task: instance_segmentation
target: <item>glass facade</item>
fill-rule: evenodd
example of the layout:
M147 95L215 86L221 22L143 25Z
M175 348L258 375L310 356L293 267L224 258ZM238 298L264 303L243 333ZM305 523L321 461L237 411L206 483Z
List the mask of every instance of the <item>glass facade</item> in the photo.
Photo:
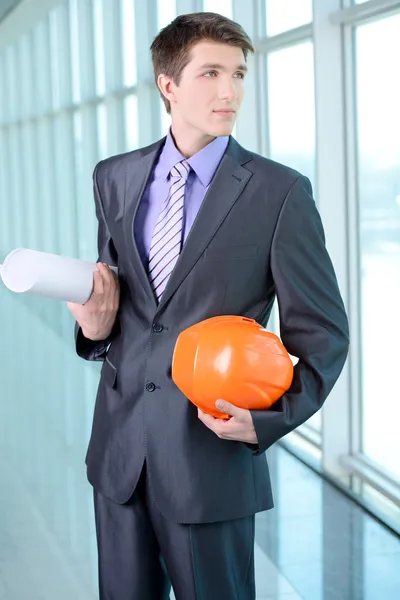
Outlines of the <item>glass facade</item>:
M268 36L272 36L312 22L312 0L266 0L266 30Z
M358 180L359 245L361 355L360 359L362 396L361 408L362 432L362 452L400 479L400 438L395 431L399 410L398 396L395 391L397 387L397 341L400 336L400 320L395 316L400 297L400 147L399 141L400 117L398 108L400 101L400 85L398 79L394 77L400 52L400 14L357 27L355 31L356 63L356 93Z
M269 154L275 160L284 164L290 165L309 178L314 189L315 188L316 176L315 101L314 72L314 57L312 40L300 43L269 53L267 59L268 122ZM319 432L321 428L321 419L319 411L307 423L309 427L313 427ZM277 317L277 330L279 325ZM296 94L292 93L296 88Z
M232 8L232 0L219 0L216 2L213 0L203 0L203 10L209 12L217 12L229 18L233 18Z

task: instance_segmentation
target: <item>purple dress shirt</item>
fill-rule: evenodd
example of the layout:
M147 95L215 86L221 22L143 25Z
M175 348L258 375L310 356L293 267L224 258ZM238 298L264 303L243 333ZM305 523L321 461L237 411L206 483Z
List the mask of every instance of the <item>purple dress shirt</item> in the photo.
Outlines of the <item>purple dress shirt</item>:
M170 132L169 131L163 149L150 177L139 206L135 221L134 232L136 242L143 264L147 267L152 235L162 206L169 193L169 174L173 166L185 158L176 147ZM216 139L187 160L191 169L185 188L183 234L183 244L187 237L203 201L206 193L228 144L229 136L216 137Z

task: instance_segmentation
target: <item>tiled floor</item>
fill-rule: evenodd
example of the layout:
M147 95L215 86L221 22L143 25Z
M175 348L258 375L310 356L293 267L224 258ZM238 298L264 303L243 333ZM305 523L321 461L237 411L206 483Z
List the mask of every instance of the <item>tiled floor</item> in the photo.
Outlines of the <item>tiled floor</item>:
M279 448L269 456L274 485L275 509L257 516L256 541L277 568L280 574L287 579L301 599L309 600L400 600L400 539L378 523L354 503L285 451Z
M285 577L281 573L256 542L255 547L256 581L257 593L257 600L273 600L277 599L288 600L300 600L301 596L298 595L293 587Z
M400 540L281 448L277 448L268 454L274 488L275 510L257 515L256 542L257 600L400 600ZM61 483L70 486L58 500L49 487L48 512L44 515L32 500L32 496L3 459L0 464L0 600L96 600L96 559L90 489L83 476L83 472L69 474Z

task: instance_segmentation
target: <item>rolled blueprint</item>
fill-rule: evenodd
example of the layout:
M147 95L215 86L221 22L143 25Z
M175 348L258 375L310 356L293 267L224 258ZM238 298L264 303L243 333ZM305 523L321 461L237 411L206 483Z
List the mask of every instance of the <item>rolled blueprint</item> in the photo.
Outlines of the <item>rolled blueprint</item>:
M85 304L92 294L93 286L93 275L96 268L96 263L18 247L9 253L0 267L0 275L7 288L14 292L21 293L30 293L49 298ZM117 267L111 267L113 271L117 274Z

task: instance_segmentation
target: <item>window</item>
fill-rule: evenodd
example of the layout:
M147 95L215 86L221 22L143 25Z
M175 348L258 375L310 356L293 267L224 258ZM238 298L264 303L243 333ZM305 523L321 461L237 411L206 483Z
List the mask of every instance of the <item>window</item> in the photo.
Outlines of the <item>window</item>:
M267 35L272 36L308 23L312 22L312 0L266 0L266 23Z
M122 0L121 12L122 22L123 52L123 84L126 86L131 86L135 85L137 80L136 65L135 34L135 25L134 0Z
M357 96L356 106L357 122L360 270L359 274L360 292L362 419L362 450L366 455L400 478L400 438L398 434L399 395L398 390L398 341L400 337L399 301L400 297L400 121L400 78L393 76L398 70L398 58L400 54L400 15L358 27L355 32L357 78L356 82Z
M71 60L72 82L72 98L73 102L77 103L81 100L80 79L80 61L81 49L79 45L79 23L78 0L70 0L69 4L70 12L70 44Z
M270 53L268 57L268 92L269 114L269 135L271 158L298 170L303 174L309 177L313 183L315 179L315 120L313 47L311 41L288 48Z
M315 122L313 46L311 42L307 42L268 54L268 78L269 132L270 152L271 158L296 169L311 180L312 185L315 180ZM318 431L321 427L321 415L319 411L306 424Z
M203 8L204 12L213 12L218 13L222 15L231 19L233 18L232 11L232 0L203 0Z
M105 92L105 67L104 44L103 10L102 0L93 0L94 33L95 49L96 84L96 94L102 96Z
M100 103L97 107L97 123L98 137L97 141L100 159L106 159L108 152L107 148L108 146L108 133L107 112L107 108L105 103Z
M125 98L124 104L125 120L126 150L129 151L136 149L139 145L138 140L138 112L137 99L135 95L130 95Z
M163 28L168 25L172 21L173 21L176 16L176 4L175 0L158 0L158 28L159 30Z

